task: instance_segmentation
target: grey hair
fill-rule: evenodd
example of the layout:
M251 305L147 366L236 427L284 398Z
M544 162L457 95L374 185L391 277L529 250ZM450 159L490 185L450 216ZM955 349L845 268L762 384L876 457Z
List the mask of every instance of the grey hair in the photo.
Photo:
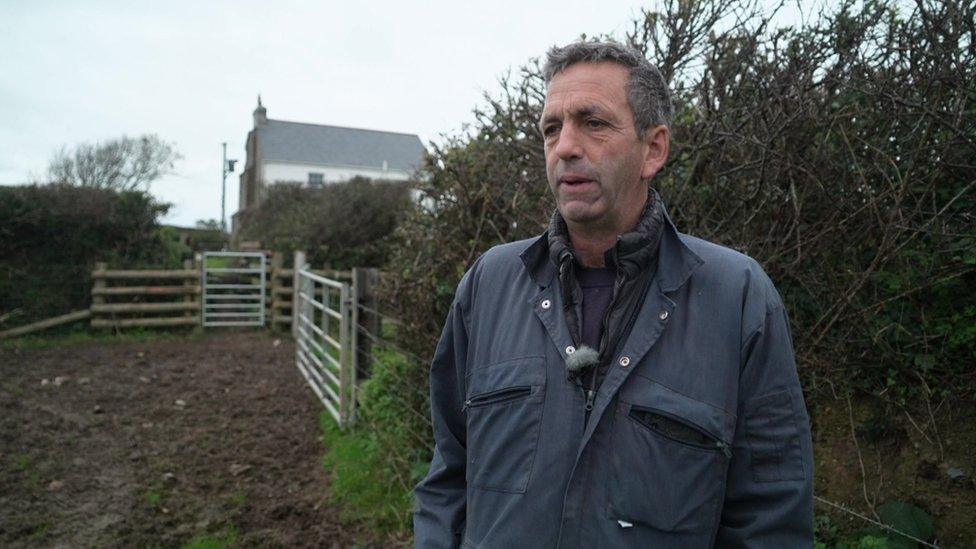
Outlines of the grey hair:
M627 87L628 102L634 114L635 127L639 138L643 137L646 131L654 126L663 125L670 127L673 116L673 108L669 89L660 71L637 50L616 42L598 42L578 41L562 47L553 46L547 53L547 59L543 69L543 75L547 86L556 74L577 63L609 61L622 65L630 70L630 77Z

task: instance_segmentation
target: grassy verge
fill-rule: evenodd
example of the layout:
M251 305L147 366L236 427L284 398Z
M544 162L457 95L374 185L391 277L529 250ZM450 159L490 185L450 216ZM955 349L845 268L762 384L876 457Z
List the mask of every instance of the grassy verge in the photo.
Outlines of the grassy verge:
M332 473L331 492L332 501L340 506L340 519L345 523L363 524L380 538L391 536L397 537L410 528L405 518L411 516L412 508L411 493L398 485L393 468L385 463L376 442L365 429L340 430L333 418L325 411L320 417L323 439L329 450L323 458L323 465Z
M413 502L412 488L426 473L430 459L429 426L419 411L428 409L425 385L417 380L426 374L426 366L414 363L401 354L387 350L377 350L370 379L363 383L360 390L359 417L355 427L342 431L326 411L320 415L320 424L327 451L322 463L332 473L331 498L341 508L340 517L344 522L358 524L384 541L409 540L412 521Z
M89 344L109 344L156 341L161 340L200 340L203 336L205 331L198 327L190 329L170 329L166 330L146 328L129 328L122 332L116 333L108 331L93 331L84 326L80 326L72 330L31 335L0 341L0 350L13 350L44 349Z

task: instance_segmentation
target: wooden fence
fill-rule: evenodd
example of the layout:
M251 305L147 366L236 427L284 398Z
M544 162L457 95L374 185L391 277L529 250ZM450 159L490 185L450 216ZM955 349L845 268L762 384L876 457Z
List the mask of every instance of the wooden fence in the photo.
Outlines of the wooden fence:
M98 263L92 274L92 284L91 327L103 328L195 326L200 324L201 291L201 262L202 261L186 261L182 270L109 270L105 263ZM284 254L272 253L267 269L266 314L268 327L290 330L293 322L292 313L295 269L283 266ZM341 280L352 280L352 272L323 269L313 271L317 274ZM305 257L304 252L295 252L295 260L304 265Z
M104 262L97 263L92 274L91 304L89 309L81 310L0 332L0 339L20 336L63 324L89 319L92 328L175 327L201 325L202 271L202 257L184 262L183 269L142 269L112 270ZM268 252L271 261L267 262L265 303L267 326L274 329L293 330L293 305L296 269L284 266L284 254ZM319 269L311 271L318 275L338 280L352 282L354 275L352 271L340 271L328 269ZM305 265L306 254L299 251L294 254L294 265ZM354 284L367 293L371 292L371 284Z
M200 271L189 262L180 270L109 270L105 263L98 263L92 275L91 327L99 328L194 326L200 324Z
M280 254L274 254L271 258L268 276L269 286L268 310L266 315L270 328L282 327L290 330L292 322L292 308L294 277L294 268L283 268L284 257ZM299 258L304 262L304 253L296 252L296 262Z

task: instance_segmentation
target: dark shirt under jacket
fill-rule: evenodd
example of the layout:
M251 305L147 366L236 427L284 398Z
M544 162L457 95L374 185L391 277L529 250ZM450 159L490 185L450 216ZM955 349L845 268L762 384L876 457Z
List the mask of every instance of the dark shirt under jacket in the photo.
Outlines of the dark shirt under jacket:
M582 291L582 322L581 339L582 343L594 349L599 350L603 327L604 316L613 296L613 288L616 275L614 268L577 268L577 279Z

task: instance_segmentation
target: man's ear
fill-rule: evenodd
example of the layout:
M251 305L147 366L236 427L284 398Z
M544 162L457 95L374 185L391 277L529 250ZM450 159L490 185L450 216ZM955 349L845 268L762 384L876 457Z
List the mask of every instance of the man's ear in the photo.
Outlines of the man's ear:
M647 129L642 140L644 151L644 155L641 174L641 179L646 181L651 179L662 169L666 162L669 154L670 146L670 132L668 127L663 124Z

